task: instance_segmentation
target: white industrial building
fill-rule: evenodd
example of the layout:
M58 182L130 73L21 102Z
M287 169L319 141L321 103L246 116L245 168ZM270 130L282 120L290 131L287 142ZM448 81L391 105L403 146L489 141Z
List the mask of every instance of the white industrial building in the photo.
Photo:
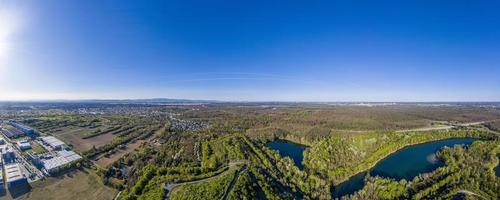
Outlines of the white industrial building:
M39 161L40 163L43 167L46 172L50 174L56 172L66 165L79 160L83 157L73 151L61 150L63 151L58 151L47 153L39 157Z
M15 187L21 185L27 184L27 179L23 173L22 172L21 168L18 163L13 163L15 164L10 164L4 165L5 175L5 179L8 187L10 188Z
M17 141L18 148L23 151L31 149L32 147L29 141L19 141L18 143Z
M41 139L43 142L45 144L49 146L54 149L58 150L65 149L67 147L66 144L62 141L52 136L47 136L45 137L41 137Z

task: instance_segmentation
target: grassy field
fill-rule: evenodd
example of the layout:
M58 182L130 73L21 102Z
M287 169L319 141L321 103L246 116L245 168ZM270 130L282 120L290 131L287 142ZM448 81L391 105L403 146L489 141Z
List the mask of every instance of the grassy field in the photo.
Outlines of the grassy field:
M41 146L41 145L34 141L32 141L31 144L32 148L26 151L26 153L31 153L38 154L45 153L47 150Z
M59 177L51 177L39 182L32 183L32 188L30 192L16 199L21 199L42 200L46 199L61 200L74 200L78 199L101 200L109 200L113 199L117 192L116 190L109 187L104 186L99 177L91 170L82 171L78 170ZM0 199L11 199L7 195Z

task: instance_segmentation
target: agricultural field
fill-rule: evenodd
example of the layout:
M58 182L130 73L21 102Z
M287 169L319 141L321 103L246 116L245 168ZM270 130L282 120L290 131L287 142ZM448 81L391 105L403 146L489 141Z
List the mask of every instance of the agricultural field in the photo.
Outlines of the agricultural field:
M123 116L101 116L70 115L66 116L57 116L34 118L25 121L27 124L35 128L43 134L49 134L61 139L77 151L96 161L100 166L105 167L117 160L124 155L133 151L137 148L147 139L157 131L165 127L166 120L143 117Z

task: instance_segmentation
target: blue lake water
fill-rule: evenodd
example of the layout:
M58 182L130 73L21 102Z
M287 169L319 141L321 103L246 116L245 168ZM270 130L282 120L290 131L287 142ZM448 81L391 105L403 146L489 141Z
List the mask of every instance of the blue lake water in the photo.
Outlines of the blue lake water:
M303 155L303 151L304 151L306 147L302 145L283 140L276 140L274 141L266 144L266 146L274 150L277 150L282 157L290 157L294 162L297 167L302 170L304 166L302 165Z
M500 178L500 164L495 167L495 172L496 176L499 176ZM496 156L498 156L498 159L500 159L500 154Z
M364 179L367 173L368 172L361 172L351 177L346 181L337 186L331 190L331 193L334 198L339 198L345 195L347 195L352 194L361 189L364 185Z
M475 140L471 138L456 138L454 139L449 139L419 144L406 147L390 155L376 164L370 171L371 176L378 176L390 178L398 180L404 179L411 180L416 176L422 173L430 172L445 164L443 162L436 158L435 153L441 148L445 146L451 147L455 145L470 145ZM342 183L333 189L332 194L333 198L337 198L345 195L352 194L364 186L364 178L367 172L363 172L352 177L348 180Z

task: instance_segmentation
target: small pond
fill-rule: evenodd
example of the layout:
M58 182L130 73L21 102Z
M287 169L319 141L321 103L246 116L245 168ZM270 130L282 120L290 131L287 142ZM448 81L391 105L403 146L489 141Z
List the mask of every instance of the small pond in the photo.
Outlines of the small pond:
M416 176L422 173L430 172L445 164L436 157L435 153L441 148L445 146L451 147L455 145L470 145L475 140L471 138L455 138L453 139L449 139L425 143L409 146L402 149L388 156L376 164L370 171L371 176L378 176L400 180L402 179L411 180ZM352 177L348 180L342 183L333 189L332 194L334 198L337 198L345 195L352 194L363 187L364 183L364 178L367 172L363 172Z
M303 151L307 148L303 145L291 142L284 140L276 140L274 141L266 144L266 146L274 150L277 150L282 157L290 157L294 162L297 167L302 170L304 166L302 165L303 155Z

